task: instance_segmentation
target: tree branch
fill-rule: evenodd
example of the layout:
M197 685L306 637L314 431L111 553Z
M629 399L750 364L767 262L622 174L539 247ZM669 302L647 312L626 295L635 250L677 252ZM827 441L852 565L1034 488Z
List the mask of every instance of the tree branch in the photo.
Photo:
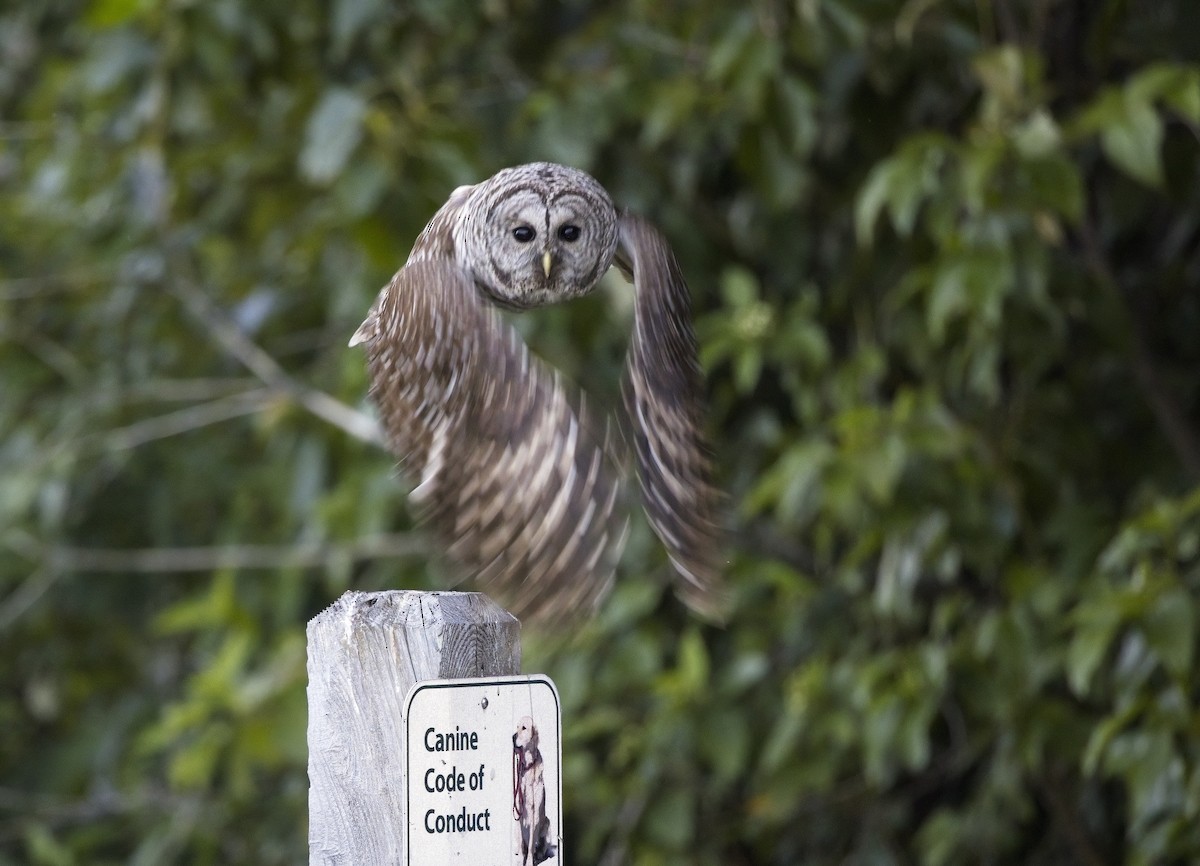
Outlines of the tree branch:
M44 298L49 295L83 290L112 281L113 273L103 269L78 269L71 271L60 271L47 276L15 277L0 279L0 300L11 301L38 298Z
M378 424L372 417L345 404L325 393L309 387L295 380L267 353L251 340L215 306L207 296L188 280L176 278L172 291L207 332L209 337L266 384L289 397L313 414L363 442L383 446L383 440Z
M5 598L0 608L0 632L4 631L28 611L51 587L61 574L49 568L40 568L21 582L19 586Z
M107 450L127 450L155 440L169 437L224 421L261 411L277 394L269 388L258 388L241 394L192 406L162 415L136 422L125 427L99 434Z
M1086 866L1105 866L1105 861L1082 825L1075 809L1068 802L1058 783L1057 778L1041 777L1036 781L1048 805L1054 822L1080 863Z
M88 796L77 800L64 800L34 794L26 790L14 788L0 788L0 811L12 813L12 817L0 823L0 844L25 837L29 818L63 828L78 825L87 825L109 817L136 813L143 815L150 810L176 818L182 814L192 818L199 812L200 801L196 797L179 794L151 784L127 793L118 791L110 785L93 786Z
M124 390L124 401L128 403L136 401L181 402L197 402L231 397L250 391L258 380L249 377L229 378L212 378L194 377L192 378L167 378L151 379L133 384Z
M303 542L292 545L239 544L191 547L118 549L47 546L41 549L39 557L47 568L58 571L124 573L203 572L225 568L244 569L273 569L295 567L321 567L337 562L424 556L429 552L426 542L414 535L389 534L362 538L346 542Z
M598 862L603 866L618 866L629 861L630 837L647 805L647 796L643 794L627 799L620 809L616 824L617 830L613 835Z
M1122 305L1130 321L1130 345L1133 373L1156 421L1179 461L1192 479L1200 479L1200 439L1190 426L1174 395L1164 381L1151 354L1145 344L1135 315L1130 308L1116 275L1104 254L1091 223L1085 220L1080 231L1086 263L1096 281Z

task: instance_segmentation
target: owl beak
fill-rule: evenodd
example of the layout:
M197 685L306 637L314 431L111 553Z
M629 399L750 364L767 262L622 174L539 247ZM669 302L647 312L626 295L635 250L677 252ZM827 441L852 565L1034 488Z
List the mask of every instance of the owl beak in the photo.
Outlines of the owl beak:
M549 279L553 261L551 252L547 250L543 252L542 260L542 264L545 276Z

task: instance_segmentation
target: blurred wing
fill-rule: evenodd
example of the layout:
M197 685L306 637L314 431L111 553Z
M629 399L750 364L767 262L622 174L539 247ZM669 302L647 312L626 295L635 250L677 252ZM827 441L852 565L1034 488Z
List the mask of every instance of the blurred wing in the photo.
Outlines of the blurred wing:
M688 289L670 248L659 231L640 218L626 214L622 216L617 266L633 275L636 295L635 327L628 354L623 396L630 423L643 502L650 524L667 549L679 579L678 591L685 602L703 614L720 617L725 602L721 574L724 560L718 514L722 497L713 483L710 450L703 431L706 409L696 341L692 326Z
M573 409L556 375L530 353L515 331L481 298L471 278L448 259L411 262L398 272L371 311L378 321L366 343L371 388L390 447L417 486L410 495L458 568L493 592L518 616L552 618L592 608L607 590L624 541L624 523L617 511L619 484L607 452L605 434L596 435L582 409Z
M453 232L461 210L475 187L469 185L456 188L442 207L437 211L417 238L406 264L422 261L441 259L450 260L454 258L454 239ZM390 284L382 290L363 321L352 336L349 343L350 347L369 342L377 337L380 326L380 310L391 288Z

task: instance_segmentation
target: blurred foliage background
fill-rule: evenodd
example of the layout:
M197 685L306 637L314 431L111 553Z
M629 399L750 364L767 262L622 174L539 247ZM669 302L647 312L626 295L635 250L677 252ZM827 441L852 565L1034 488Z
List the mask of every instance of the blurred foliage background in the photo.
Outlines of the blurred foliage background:
M611 603L571 639L525 631L526 670L550 673L564 696L567 857L577 864L1165 864L1200 860L1200 674L1195 673L1200 574L1200 52L1193 0L758 0L728 5L634 0L331 0L17 0L0 13L0 864L298 863L306 858L304 622L347 588L436 587L388 455L357 435L366 406L363 357L345 341L449 190L518 162L547 158L591 170L622 204L650 215L670 236L693 288L722 475L731 494L733 617L723 630L694 621L665 589L665 557L639 523ZM537 350L611 405L628 327L629 289L618 280L590 299L518 320Z

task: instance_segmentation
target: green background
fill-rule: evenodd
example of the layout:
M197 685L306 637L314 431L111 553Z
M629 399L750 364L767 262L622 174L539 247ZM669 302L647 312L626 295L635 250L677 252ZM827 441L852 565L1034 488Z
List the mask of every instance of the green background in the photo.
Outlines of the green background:
M665 555L638 521L615 592L599 617L565 637L525 629L526 669L552 675L563 697L567 858L574 864L1161 864L1200 860L1200 676L1196 670L1200 535L1200 47L1192 0L748 0L743 3L315 0L43 0L0 9L0 864L284 864L306 860L304 622L348 588L439 587L388 455L346 430L366 407L363 355L345 342L426 221L453 188L524 160L552 159L590 170L622 205L649 215L668 235L692 284L722 481L730 494L732 615L725 629L698 622L669 593ZM629 290L618 280L588 299L517 320L531 344L602 403L612 406L629 325Z

